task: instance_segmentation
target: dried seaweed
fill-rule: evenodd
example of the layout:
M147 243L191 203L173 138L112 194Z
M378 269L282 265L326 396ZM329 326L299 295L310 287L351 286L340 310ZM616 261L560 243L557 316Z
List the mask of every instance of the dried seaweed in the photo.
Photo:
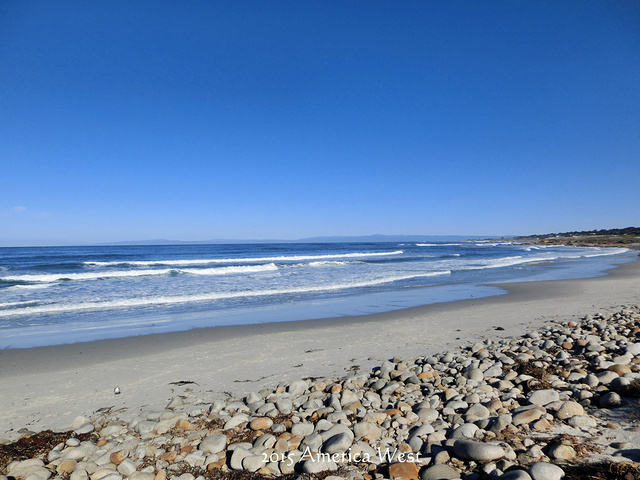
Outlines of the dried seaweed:
M589 464L567 466L564 467L565 473L565 480L640 480L640 471L638 464L627 462L613 462L609 463Z
M13 461L40 457L50 451L59 444L65 442L74 435L74 431L58 432L54 432L50 430L46 430L32 435L25 436L10 444L0 445L0 471L5 471L8 465ZM93 438L92 434L84 434L76 437L80 440L89 440Z

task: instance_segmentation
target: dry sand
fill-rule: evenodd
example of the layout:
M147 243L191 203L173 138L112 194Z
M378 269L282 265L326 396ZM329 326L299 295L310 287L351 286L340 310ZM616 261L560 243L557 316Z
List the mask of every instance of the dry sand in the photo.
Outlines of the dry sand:
M265 386L307 377L341 376L350 368L368 369L393 356L413 357L430 354L484 338L513 337L552 321L564 320L625 305L640 304L640 262L632 262L610 271L610 275L589 279L515 283L500 285L510 293L505 295L432 305L373 315L236 327L221 327L59 346L0 351L0 438L16 439L20 428L35 430L68 428L77 415L89 415L103 407L125 408L124 414L135 414L143 408L163 408L168 400L189 388L202 400L212 400L228 392L240 396ZM123 393L116 397L112 390L118 384ZM197 382L181 386L170 383L181 381Z

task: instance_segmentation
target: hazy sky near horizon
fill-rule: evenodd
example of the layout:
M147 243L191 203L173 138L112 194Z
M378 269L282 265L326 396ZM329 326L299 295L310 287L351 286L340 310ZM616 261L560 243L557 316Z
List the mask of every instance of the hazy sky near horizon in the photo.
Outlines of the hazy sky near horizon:
M407 1L403 2L361 1L32 1L5 0L0 5L0 245L90 243L141 239L296 238L319 235L428 234L502 235L633 226L640 225L640 4L636 1Z

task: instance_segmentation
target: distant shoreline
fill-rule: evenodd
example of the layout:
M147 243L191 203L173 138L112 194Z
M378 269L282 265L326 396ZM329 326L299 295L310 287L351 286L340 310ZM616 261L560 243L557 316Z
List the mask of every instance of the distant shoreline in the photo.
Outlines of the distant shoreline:
M629 227L625 229L605 230L600 230L588 232L573 232L541 235L523 236L506 238L504 240L542 245L560 245L594 247L624 247L636 250L640 250L640 228L633 227Z

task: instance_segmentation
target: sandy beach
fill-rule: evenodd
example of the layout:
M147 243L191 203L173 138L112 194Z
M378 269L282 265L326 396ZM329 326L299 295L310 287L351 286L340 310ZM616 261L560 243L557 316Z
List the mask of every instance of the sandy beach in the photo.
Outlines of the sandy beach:
M249 392L307 377L339 377L348 372L365 371L393 356L414 357L444 351L472 341L513 337L552 321L564 320L621 306L640 303L640 262L632 262L611 270L606 276L586 279L502 284L505 295L432 305L373 315L235 327L222 327L58 346L0 351L0 438L15 439L23 427L34 431L69 428L75 416L92 414L102 408L124 409L123 416L133 416L143 409L163 408L169 399L189 389L191 395L208 402L225 396L225 392L242 397ZM113 388L120 386L122 395L114 396ZM174 382L195 382L179 386Z

